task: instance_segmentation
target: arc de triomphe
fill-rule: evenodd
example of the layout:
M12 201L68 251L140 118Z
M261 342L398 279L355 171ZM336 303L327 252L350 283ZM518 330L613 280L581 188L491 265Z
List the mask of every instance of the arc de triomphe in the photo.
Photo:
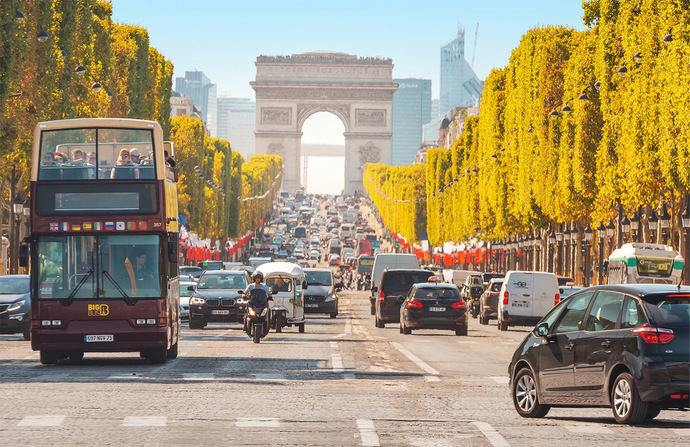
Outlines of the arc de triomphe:
M362 172L364 164L368 162L390 163L390 149L392 98L397 86L392 80L392 59L364 58L342 53L316 53L296 54L289 56L259 56L256 60L256 80L250 83L256 94L256 121L255 140L256 154L279 154L285 159L285 170L283 178L283 190L293 191L300 186L300 161L302 126L308 117L317 112L325 111L335 114L344 123L345 151L345 193L349 194L362 189Z

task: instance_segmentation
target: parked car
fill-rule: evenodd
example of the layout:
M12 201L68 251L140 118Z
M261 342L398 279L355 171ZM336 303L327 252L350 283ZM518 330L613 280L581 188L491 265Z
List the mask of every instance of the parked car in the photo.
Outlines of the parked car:
M375 313L375 302L377 295L375 288L378 289L384 270L391 269L420 269L418 258L413 254L383 253L377 253L374 259L371 276L371 283L370 287L371 293L370 297L371 313L373 316Z
M322 313L329 314L331 318L336 318L339 312L337 291L343 287L341 283L336 284L334 280L332 270L323 268L305 268L306 279L309 287L305 290L304 303L305 313Z
M190 299L189 329L200 329L204 327L210 322L242 322L246 305L245 301L238 292L245 289L248 283L246 273L239 271L207 271L201 276L193 294Z
M400 332L404 334L411 334L412 330L423 329L453 330L456 335L467 335L468 325L468 317L465 303L461 298L456 287L452 284L432 283L419 283L413 285L399 309L400 315Z
M189 318L189 305L190 299L194 292L194 289L197 283L193 281L180 281L179 286L179 295L180 317L181 319L185 320Z
M25 340L30 340L31 324L30 278L30 275L2 275L0 278L0 333L7 334L21 333Z
M690 405L688 396L690 389L690 287L643 284L597 286L585 289L570 296L550 311L516 349L509 367L510 387L516 411L523 417L542 417L554 406L607 406L612 408L614 418L620 423L635 424L655 418L662 409L687 409Z
M498 326L500 331L505 331L510 325L532 325L539 321L559 302L560 298L557 278L554 273L546 272L518 271L508 271L504 279L499 296Z
M390 270L385 270L381 278L380 285L374 292L379 296L375 303L375 326L379 328L384 328L386 323L398 323L400 316L400 308L411 288L414 284L421 283L427 283L433 274L431 271L418 269L394 269Z
M480 297L480 304L479 323L483 325L487 325L490 319L498 319L498 305L499 295L503 282L503 278L495 278L490 280L486 289Z

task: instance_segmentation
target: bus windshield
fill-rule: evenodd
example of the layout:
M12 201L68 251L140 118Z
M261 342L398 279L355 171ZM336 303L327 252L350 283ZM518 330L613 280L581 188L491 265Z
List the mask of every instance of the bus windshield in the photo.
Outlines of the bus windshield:
M88 128L46 130L41 132L39 180L151 179L156 179L155 171L152 130L142 129Z
M112 299L161 298L159 266L160 238L156 235L48 235L39 237L37 245L37 263L36 276L38 281L39 299Z

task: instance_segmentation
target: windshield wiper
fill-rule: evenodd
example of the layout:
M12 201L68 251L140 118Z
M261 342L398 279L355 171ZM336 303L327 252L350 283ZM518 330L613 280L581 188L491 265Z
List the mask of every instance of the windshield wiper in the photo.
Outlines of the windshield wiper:
M136 301L137 300L133 298L126 294L126 293L115 280L107 270L103 270L102 272L103 276L110 280L115 287L120 293L123 297L124 301L129 305L134 305Z
M61 303L66 306L70 305L73 301L74 297L86 281L93 273L93 269L90 268L88 271L77 284L75 288L72 291L65 299L61 300Z

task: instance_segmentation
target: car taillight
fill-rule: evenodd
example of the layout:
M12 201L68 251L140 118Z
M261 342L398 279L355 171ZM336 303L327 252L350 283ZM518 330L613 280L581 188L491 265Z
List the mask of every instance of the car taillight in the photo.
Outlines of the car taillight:
M379 301L382 302L384 301L385 295L382 289L381 291L380 289L379 294Z
M412 300L408 302L406 306L408 308L419 308L423 307L422 303L414 300Z
M504 292L503 304L506 305L508 304L509 294L509 292L507 291Z
M650 344L668 344L673 340L675 336L673 330L664 328L659 328L647 325L639 327L632 330L633 333L641 337L645 343Z
M465 309L466 307L465 303L462 301L457 302L453 303L451 307L453 308L460 309Z
M559 304L560 300L560 296L557 292L555 295L554 302L554 306Z

